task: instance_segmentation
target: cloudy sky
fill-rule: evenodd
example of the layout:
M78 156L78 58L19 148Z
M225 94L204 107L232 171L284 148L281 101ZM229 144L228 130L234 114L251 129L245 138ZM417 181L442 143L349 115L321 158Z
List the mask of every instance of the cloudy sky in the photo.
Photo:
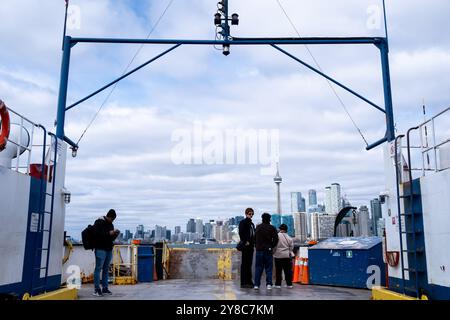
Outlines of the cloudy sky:
M319 201L323 201L324 187L338 181L348 199L355 206L368 204L384 187L382 148L365 152L365 144L327 82L288 57L268 46L232 47L228 57L211 46L182 46L119 84L80 143L79 156L67 159L66 187L72 192L72 203L67 207L66 230L76 238L83 227L112 207L118 211L117 228L134 230L139 223L151 230L155 224L171 227L181 225L183 231L189 218L217 219L240 215L246 207L253 207L258 214L276 210L273 176L261 174L262 159L258 153L257 163L208 163L178 164L173 157L174 148L180 147L179 133L188 133L192 140L201 143L193 151L204 155L212 139L221 139L230 131L278 132L283 213L290 212L289 192L299 191L306 195L310 188L317 189ZM397 132L403 132L423 119L421 105L424 98L430 116L449 105L450 67L450 3L446 0L388 0L391 74ZM53 130L58 93L64 8L64 0L1 0L0 97L13 109ZM152 38L215 39L215 30L212 17L216 10L216 0L174 0L158 25L154 26L171 0L72 0L68 34L73 36L145 38L154 27ZM230 11L240 13L240 25L232 27L232 35L238 37L296 37L297 33L280 7L280 2L301 36L384 36L383 21L377 21L378 0L307 1L303 0L230 0ZM309 46L309 50L325 72L382 106L383 101L379 54L374 46ZM74 102L122 74L140 46L78 44L72 51L68 104ZM367 140L373 142L384 136L385 120L380 112L337 87L336 91ZM108 95L107 91L73 109L67 114L66 133L73 141L78 139ZM136 66L165 50L167 46L153 45L142 48L131 66ZM285 46L287 50L314 65L312 57L304 46ZM204 136L194 134L199 125L203 128Z

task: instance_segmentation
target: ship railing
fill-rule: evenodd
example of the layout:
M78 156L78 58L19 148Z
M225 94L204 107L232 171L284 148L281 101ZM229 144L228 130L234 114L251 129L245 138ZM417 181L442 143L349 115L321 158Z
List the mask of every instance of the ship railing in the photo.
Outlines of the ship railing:
M450 169L450 107L448 107L443 110L429 119L420 124L416 127L418 134L416 138L415 144L409 147L412 154L411 157L415 165L414 167L408 169L416 173L415 176L426 176L427 174L439 172ZM402 146L405 150L408 146Z
M11 167L10 169L20 173L30 175L30 165L35 154L33 154L34 148L41 148L42 152L45 152L45 149L51 145L49 144L44 145L43 141L44 141L45 130L43 126L34 122L7 106L7 109L11 116L11 124L19 126L19 135L16 142L11 137L6 141L16 147L15 156L11 163ZM42 142L38 143L34 143L40 138L36 138L37 135L36 130L42 131ZM29 134L29 140L27 145L23 144L23 134ZM38 160L39 164L40 160Z

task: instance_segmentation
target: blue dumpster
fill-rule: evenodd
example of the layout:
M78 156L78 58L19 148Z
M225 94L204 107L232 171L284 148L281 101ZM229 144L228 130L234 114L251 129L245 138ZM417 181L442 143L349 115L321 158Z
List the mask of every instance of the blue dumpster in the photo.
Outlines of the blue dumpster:
M371 285L385 285L385 265L383 261L382 244L382 238L378 237L357 237L347 238L338 237L325 240L309 248L308 253L310 283L314 285L340 286L344 287L363 288L367 288Z
M137 261L138 259L138 266L137 270L138 276L138 282L153 282L154 264L154 246L147 246L139 245L138 248Z

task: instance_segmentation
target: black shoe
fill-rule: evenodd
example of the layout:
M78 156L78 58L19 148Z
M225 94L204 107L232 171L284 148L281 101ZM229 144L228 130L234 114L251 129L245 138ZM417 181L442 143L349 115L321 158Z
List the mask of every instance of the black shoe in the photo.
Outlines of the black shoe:
M95 289L94 294L93 292L93 296L102 297L103 295L101 290L99 289Z
M103 288L102 290L102 294L107 295L112 295L112 294L111 290L110 292L108 288Z
M249 288L250 289L254 287L255 286L251 284L247 284L245 285L241 285L241 288Z

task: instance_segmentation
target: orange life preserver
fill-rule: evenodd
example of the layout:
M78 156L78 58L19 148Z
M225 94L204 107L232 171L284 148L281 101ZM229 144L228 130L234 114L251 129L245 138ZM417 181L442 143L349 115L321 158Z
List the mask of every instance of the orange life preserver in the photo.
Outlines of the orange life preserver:
M0 113L1 121L0 142L0 151L4 150L6 146L7 142L8 137L9 139L10 129L10 119L8 111L6 107L6 106L2 100L0 100Z

